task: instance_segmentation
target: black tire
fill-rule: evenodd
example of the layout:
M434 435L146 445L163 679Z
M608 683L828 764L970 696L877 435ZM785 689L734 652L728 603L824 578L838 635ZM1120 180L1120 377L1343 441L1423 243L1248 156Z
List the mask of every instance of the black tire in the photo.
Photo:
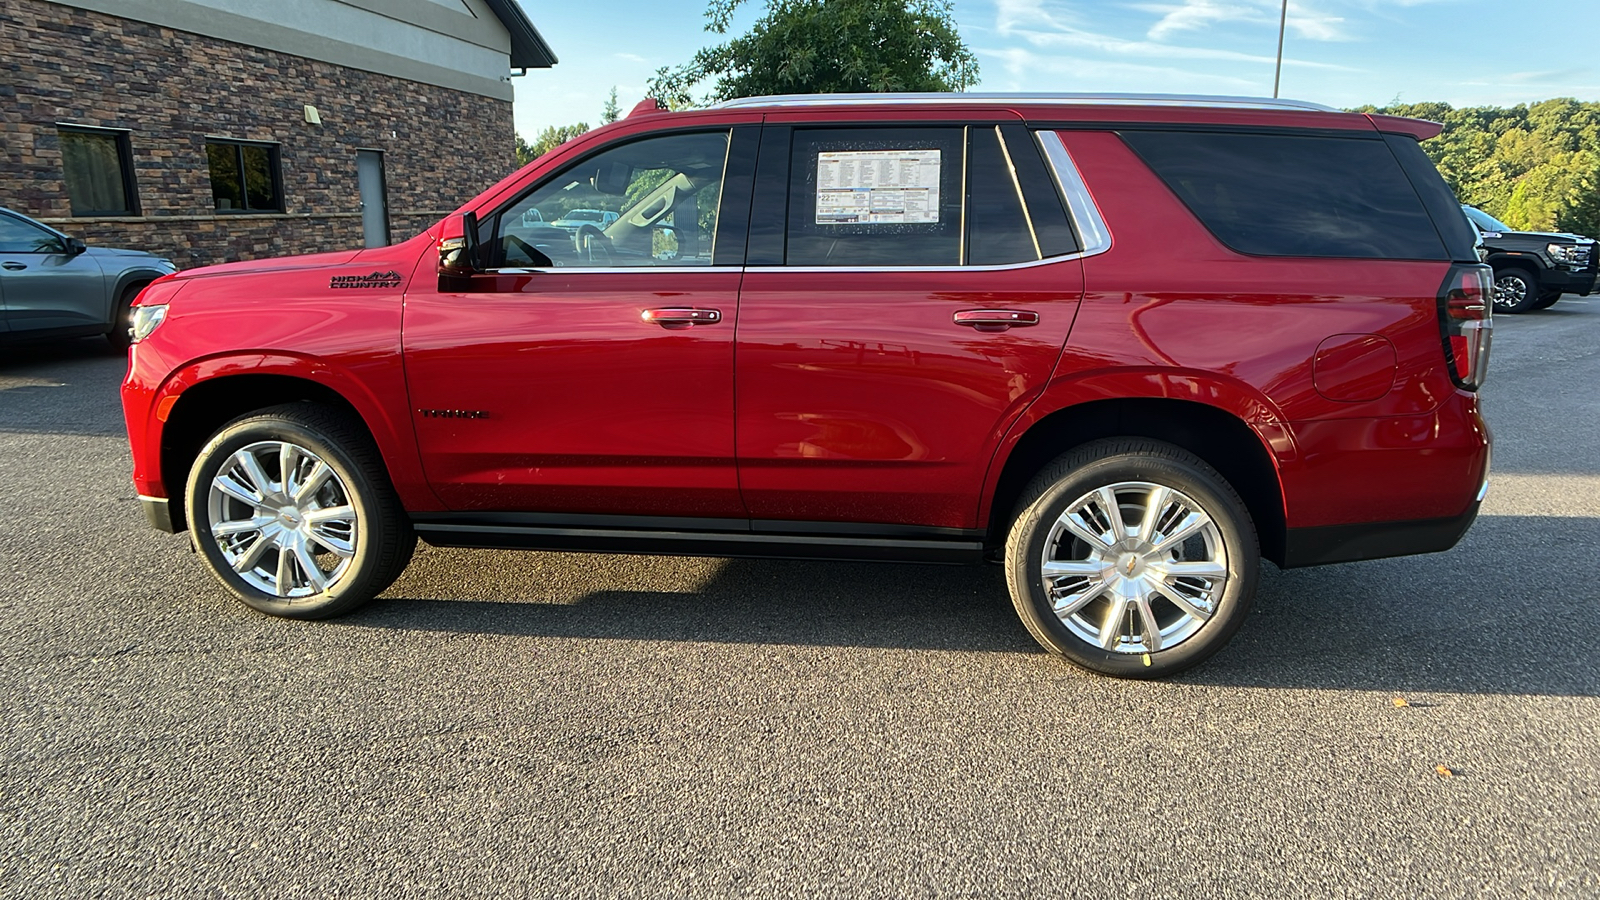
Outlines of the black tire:
M132 303L145 285L135 285L124 290L113 311L110 329L106 334L107 340L115 350L126 351L131 342L132 311Z
M260 410L227 424L206 443L190 469L185 503L196 548L209 569L228 590L253 609L276 616L300 619L319 619L340 615L361 606L389 586L408 564L417 542L413 528L391 484L377 448L360 421L344 411L314 403L293 403ZM219 473L236 465L238 451L276 443L291 443L327 465L332 475L305 505L352 509L350 529L353 538L343 558L316 541L305 541L319 567L324 559L334 563L333 576L324 587L314 586L303 562L291 558L286 578L281 544L267 543L258 553L263 559L277 552L276 584L290 584L288 589L270 593L261 583L267 576L253 568L241 574L230 564L227 553L248 559L254 541L223 548L228 538L213 535L213 505L248 511L250 505L228 497L213 501L212 486ZM309 516L290 505L289 516L268 525L290 536L315 532ZM274 482L271 456L256 459L269 486L285 486L281 462ZM257 530L254 540L267 541L267 530ZM315 498L324 496L335 498L322 505ZM299 589L303 596L279 596ZM243 543L249 533L234 537ZM305 583L293 588L302 575Z
M1539 294L1536 276L1529 270L1514 266L1495 270L1494 275L1495 282L1492 292L1494 313L1513 314L1524 312L1534 307L1539 298Z
M1259 543L1251 517L1236 491L1207 463L1179 447L1149 439L1119 438L1092 442L1063 455L1042 470L1024 492L1006 544L1005 563L1011 598L1024 624L1043 647L1086 669L1120 678L1160 678L1188 669L1220 650L1240 628L1253 601L1260 567ZM1121 550L1108 551L1100 562L1072 562L1082 556L1067 549L1069 543L1093 555L1099 551L1061 526L1069 509L1077 507L1092 516L1092 507L1077 505L1101 488L1121 487L1112 499L1124 521L1123 530L1142 529L1142 524L1128 525L1128 496L1138 497L1145 484L1164 488L1149 535L1165 539L1180 532L1181 519L1167 519L1185 512L1185 502L1196 504L1214 526L1161 551L1157 539L1148 556L1136 551L1137 536L1128 536ZM1141 585L1146 577L1165 580L1162 590L1183 589L1185 601L1195 601L1189 590L1207 598L1191 605L1209 611L1209 617L1188 612L1164 595L1153 595L1137 608L1130 601L1115 607L1109 590L1078 611L1093 619L1103 605L1102 627L1118 622L1111 636L1115 649L1083 637L1084 617L1057 615L1042 572L1048 554L1052 563L1104 567L1097 576L1083 576L1086 588L1078 596L1094 596L1094 584ZM1159 575L1165 566L1189 560L1194 540L1205 548L1205 565L1227 572L1223 579ZM1145 622L1143 610L1153 610L1157 633L1171 627L1177 639L1161 646L1145 627L1136 641L1132 636L1134 619ZM1054 576L1055 590L1070 595L1075 576ZM1130 575L1137 568L1138 579L1121 580L1121 566L1128 559ZM1159 492L1152 488L1143 492L1148 506ZM1116 531L1106 520L1107 535Z
M1558 290L1544 292L1535 303L1528 307L1530 311L1542 310L1551 307L1561 299L1564 293Z

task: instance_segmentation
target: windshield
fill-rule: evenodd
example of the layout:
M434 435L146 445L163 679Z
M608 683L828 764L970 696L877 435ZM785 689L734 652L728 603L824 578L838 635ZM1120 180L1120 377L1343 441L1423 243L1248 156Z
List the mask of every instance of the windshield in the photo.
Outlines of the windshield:
M1479 209L1468 206L1462 206L1464 212L1481 230L1493 232L1509 232L1517 230L1505 224Z
M572 210L566 214L563 218L570 221L587 221L598 222L603 220L603 212L595 210Z

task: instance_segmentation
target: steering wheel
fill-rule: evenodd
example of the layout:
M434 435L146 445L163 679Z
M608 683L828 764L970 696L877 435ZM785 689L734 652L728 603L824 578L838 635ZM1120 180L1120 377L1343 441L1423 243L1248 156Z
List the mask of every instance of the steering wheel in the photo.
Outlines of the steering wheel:
M579 256L588 262L604 266L611 266L614 248L611 241L599 227L589 224L581 225L574 235L574 243Z

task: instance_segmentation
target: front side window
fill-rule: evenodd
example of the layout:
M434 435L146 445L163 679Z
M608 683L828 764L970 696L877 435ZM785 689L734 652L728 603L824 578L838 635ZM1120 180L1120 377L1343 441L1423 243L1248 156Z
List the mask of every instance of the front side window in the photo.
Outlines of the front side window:
M608 148L562 170L498 213L492 226L491 267L590 267L711 266L730 134L724 131L674 134L639 140Z
M0 215L0 253L65 253L65 246L59 236L39 226L5 215Z
M114 216L138 214L137 201L128 134L121 131L61 126L58 131L62 156L63 176L73 216Z
M215 210L219 212L283 212L278 147L272 144L212 140L206 144Z

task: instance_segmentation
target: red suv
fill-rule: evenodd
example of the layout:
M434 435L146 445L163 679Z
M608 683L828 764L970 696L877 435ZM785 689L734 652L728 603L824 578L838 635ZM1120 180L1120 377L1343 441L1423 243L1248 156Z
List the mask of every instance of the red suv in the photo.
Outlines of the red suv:
M581 136L494 186L420 236L391 247L210 267L160 279L140 296L123 399L142 504L158 529L189 530L220 582L254 609L308 619L347 612L384 590L406 565L418 536L435 545L626 553L1003 563L1019 616L1043 646L1095 672L1138 677L1181 671L1221 648L1247 615L1262 557L1286 568L1449 549L1471 524L1486 486L1490 439L1476 400L1489 350L1491 281L1455 199L1419 147L1440 125L1277 100L1127 96L840 95L739 100L692 112L662 112L649 100L625 120ZM551 226L575 209L609 214L574 229Z

